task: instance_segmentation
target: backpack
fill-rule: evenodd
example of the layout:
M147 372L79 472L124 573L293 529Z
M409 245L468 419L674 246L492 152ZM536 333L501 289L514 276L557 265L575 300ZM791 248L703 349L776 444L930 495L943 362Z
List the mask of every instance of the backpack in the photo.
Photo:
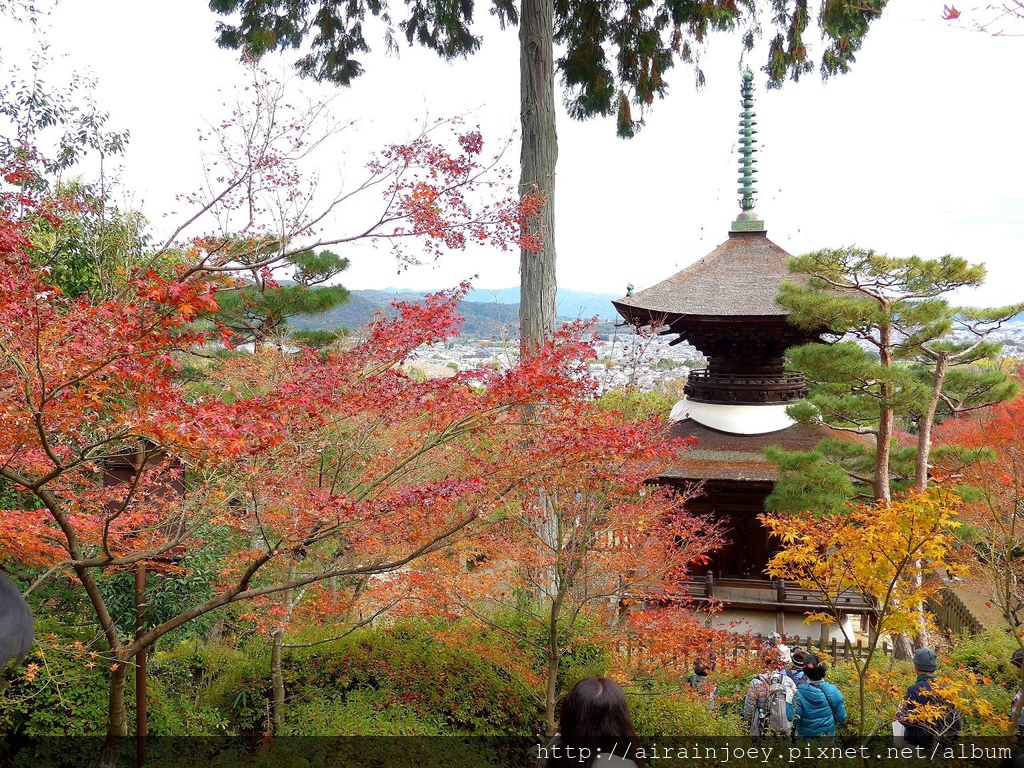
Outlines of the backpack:
M757 708L751 724L751 736L755 741L765 736L781 736L788 737L793 727L787 712L787 690L785 684L785 674L776 671L765 683L763 677L760 678L762 682L761 689L757 698Z
M788 736L793 728L787 712L787 690L784 684L786 677L783 673L774 673L769 681L767 700L767 707L768 727L776 734Z

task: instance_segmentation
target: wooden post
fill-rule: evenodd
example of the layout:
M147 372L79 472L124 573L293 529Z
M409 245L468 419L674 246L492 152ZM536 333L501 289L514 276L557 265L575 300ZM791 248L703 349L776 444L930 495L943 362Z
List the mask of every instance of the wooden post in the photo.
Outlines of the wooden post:
M136 656L136 767L145 766L147 755L148 726L147 719L147 650L141 649ZM135 569L135 586L136 638L141 637L145 631L144 611L146 603L145 597L146 581L145 562L138 562Z
M708 571L705 575L705 583L706 597L710 599L714 597L714 578L712 572Z

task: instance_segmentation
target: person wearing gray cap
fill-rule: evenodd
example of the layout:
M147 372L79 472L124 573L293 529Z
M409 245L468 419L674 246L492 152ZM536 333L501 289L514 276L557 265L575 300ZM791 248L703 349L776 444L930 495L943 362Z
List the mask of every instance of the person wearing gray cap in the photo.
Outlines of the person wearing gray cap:
M937 656L931 648L920 648L913 653L913 662L918 675L916 682L907 689L906 695L898 710L896 719L905 727L904 739L907 745L931 748L937 740L945 745L955 742L959 734L961 726L960 714L952 703L945 701L937 694L932 691L937 669ZM914 712L919 708L927 707L931 714L926 716L922 713L915 717Z

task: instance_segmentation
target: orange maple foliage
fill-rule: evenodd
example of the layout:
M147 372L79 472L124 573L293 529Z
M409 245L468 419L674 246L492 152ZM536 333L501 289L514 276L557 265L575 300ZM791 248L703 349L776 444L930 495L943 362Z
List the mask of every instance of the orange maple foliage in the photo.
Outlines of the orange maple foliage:
M891 672L879 671L873 665L882 638L912 631L919 620L918 606L937 596L944 585L938 574L956 572L960 567L954 545L961 499L947 490L937 487L924 492L897 496L889 505L882 502L853 506L845 513L823 517L812 513L763 515L764 525L782 542L782 549L772 558L767 570L770 576L786 579L820 597L821 608L808 614L805 620L838 625L850 643L855 641L843 624L845 597L853 594L867 599L873 627L864 656L852 656L858 684L860 718L859 737L867 739L885 722L879 715L890 702L895 689Z
M700 563L721 543L721 531L715 524L684 509L693 491L662 489L649 485L690 443L669 438L664 421L629 422L621 412L605 410L592 401L575 399L565 403L547 402L504 450L505 466L495 470L509 492L485 526L477 526L458 547L420 564L420 593L425 604L444 608L449 614L489 625L499 616L516 615L514 626L502 623L501 632L511 641L503 662L535 693L538 705L545 709L548 730L553 732L559 661L579 625L588 624L588 640L604 646L612 659L629 642L650 665L662 649L658 645L664 633L693 640L704 629L689 607L684 582L689 565ZM623 659L618 671L630 675L641 668Z
M1021 521L1021 511L1024 507L1024 395L1018 395L1014 400L948 420L939 427L936 437L939 448L935 474L942 482L959 485L966 502L963 512L964 529L961 538L972 561L972 570L982 574L996 606L1020 647L1024 649L1024 634L1020 627L1024 612L1021 588L1024 578L1024 528ZM1010 733L1014 730L1022 715L1020 705L1011 715ZM1024 670L1020 670L1020 684L1024 687ZM1018 377L1024 374L1019 368Z
M521 407L544 400L558 403L589 394L591 385L576 375L586 351L576 327L553 339L538 358L505 373L486 371L430 382L413 381L400 366L419 347L456 335L461 321L454 308L467 286L400 308L398 318L377 322L362 342L331 354L269 352L226 362L213 378L214 390L199 394L178 377L186 352L217 339L194 324L218 309L217 292L231 285L222 275L239 268L237 252L196 240L173 269L136 268L119 288L70 298L34 259L28 222L42 210L59 227L59 211L31 186L12 191L0 188L0 477L17 490L20 509L5 510L0 523L0 546L6 559L62 571L81 587L110 648L110 717L104 761L111 762L128 731L123 689L135 656L173 629L228 604L298 591L325 579L343 576L359 584L401 568L448 542L501 498L490 471L516 432ZM212 595L133 635L112 612L100 583L135 566L179 571L183 553L224 552ZM465 199L425 236L445 238L449 229L463 229L481 239L514 237L519 225L512 209L473 222ZM394 183L429 170L434 145L425 141L392 176ZM454 169L437 168L443 205L465 190ZM104 484L110 465L128 460L132 470L128 482ZM9 184L28 184L33 169L22 165L3 176ZM262 248L262 236L219 240ZM416 221L416 213L398 214L384 222ZM396 187L388 195L400 204L407 192ZM463 149L479 151L479 138L469 137Z

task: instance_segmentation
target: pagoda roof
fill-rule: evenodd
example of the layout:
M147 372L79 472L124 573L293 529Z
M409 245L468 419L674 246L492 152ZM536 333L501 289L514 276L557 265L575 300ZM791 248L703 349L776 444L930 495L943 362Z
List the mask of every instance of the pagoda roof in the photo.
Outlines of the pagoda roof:
M781 283L787 280L800 280L789 274L787 267L788 252L767 238L765 231L735 232L729 233L729 238L702 259L655 285L612 303L624 318L637 325L651 324L664 325L688 316L704 320L716 318L756 318L784 320L789 313L775 302Z
M672 438L695 438L697 442L693 448L680 454L678 459L659 476L660 482L710 480L725 480L755 482L775 482L779 477L777 465L767 459L763 451L768 446L778 447L788 451L811 451L822 439L831 438L856 443L870 442L869 437L823 426L794 425L786 429L770 433L749 435L730 434L706 427L691 419L686 419L672 424L670 432Z

